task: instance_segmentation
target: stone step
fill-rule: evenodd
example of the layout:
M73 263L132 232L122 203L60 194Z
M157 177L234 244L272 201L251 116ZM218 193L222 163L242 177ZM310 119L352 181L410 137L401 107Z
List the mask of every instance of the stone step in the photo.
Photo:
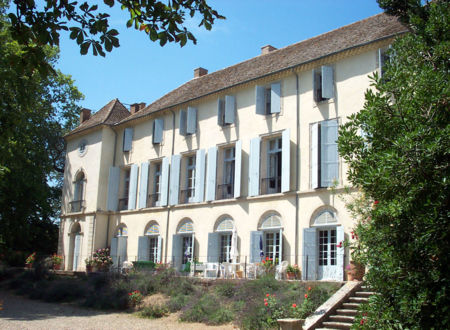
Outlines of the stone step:
M351 303L343 303L342 306L344 309L352 309L356 310L358 309L360 305L359 303L354 303L355 302Z
M349 323L353 323L355 318L354 316L342 315L333 315L329 316L329 321L334 322L340 322Z
M368 298L366 297L349 297L348 301L350 302L357 303L364 303L368 301Z
M359 312L355 309L337 309L336 312L339 315L348 315L353 316L357 314Z
M328 321L322 323L322 326L328 329L350 329L352 325L352 323L340 322L334 322Z
M375 294L374 292L368 291L359 291L355 293L355 296L358 297L369 297Z

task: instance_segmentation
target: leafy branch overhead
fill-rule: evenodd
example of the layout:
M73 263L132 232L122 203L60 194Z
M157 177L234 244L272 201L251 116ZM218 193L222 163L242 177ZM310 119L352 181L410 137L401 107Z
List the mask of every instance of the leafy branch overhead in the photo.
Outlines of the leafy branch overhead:
M42 7L34 0L12 0L14 6L8 16L11 23L10 29L12 37L21 44L30 47L42 45L59 46L61 32L70 32L70 38L80 46L80 53L86 55L91 47L93 55L105 56L105 51L110 52L119 46L118 30L110 28L109 22L110 16L107 12L100 12L98 5L90 5L87 1L51 0L46 0ZM209 31L216 20L225 18L207 4L205 0L169 0L165 1L147 0L103 0L104 4L111 8L119 4L122 10L127 10L130 16L126 26L146 33L151 41L158 41L162 47L168 42L178 43L183 47L189 39L196 45L196 38L185 26L186 17L193 17L198 13L202 18L199 26L203 26Z

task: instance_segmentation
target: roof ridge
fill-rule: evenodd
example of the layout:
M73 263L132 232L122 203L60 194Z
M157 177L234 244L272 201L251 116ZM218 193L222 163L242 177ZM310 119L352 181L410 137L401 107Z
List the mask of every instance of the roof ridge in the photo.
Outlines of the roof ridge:
M101 122L104 123L108 120L112 113L112 109L113 110L116 103L119 102L119 103L121 102L117 99L119 98L116 98L109 102L113 102L113 103L110 108L107 115L103 121Z

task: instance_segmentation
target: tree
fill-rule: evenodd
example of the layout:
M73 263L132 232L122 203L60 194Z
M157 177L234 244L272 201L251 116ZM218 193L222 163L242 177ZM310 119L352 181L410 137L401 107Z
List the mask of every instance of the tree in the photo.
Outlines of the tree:
M72 79L54 68L58 55L58 49L43 45L40 51L46 56L42 59L52 70L40 73L32 64L25 62L23 56L25 47L16 42L11 36L4 12L5 3L0 3L0 139L0 252L15 250L33 250L49 253L56 251L58 227L54 222L59 213L64 157L64 142L62 137L65 133L74 128L80 108L76 104L83 96L73 84Z
M373 74L373 89L366 91L364 108L357 114L351 116L348 123L341 127L338 142L340 155L349 163L349 180L362 191L359 199L349 205L359 220L356 228L357 242L353 242L357 259L369 267L366 277L368 284L381 295L374 296L365 308L367 315L359 319L363 327L376 328L445 329L450 327L450 296L448 290L450 286L450 274L449 167L450 142L449 81L449 25L450 9L449 2L436 0L422 6L419 0L379 0L379 4L390 14L398 15L412 32L394 41L382 78Z

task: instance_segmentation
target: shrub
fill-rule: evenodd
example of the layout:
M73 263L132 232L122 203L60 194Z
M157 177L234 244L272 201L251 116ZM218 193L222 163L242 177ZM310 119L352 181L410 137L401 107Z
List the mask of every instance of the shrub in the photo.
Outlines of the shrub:
M218 295L224 297L229 298L233 297L235 293L235 289L236 285L232 282L231 281L227 281L227 282L222 283L215 286L215 289Z
M192 297L184 295L181 294L179 295L172 296L167 304L167 306L170 312L176 312L180 310L185 306L188 304Z
M167 306L163 305L151 305L143 308L138 314L141 317L154 319L152 318L160 318L168 315L169 313L169 309Z
M143 299L143 296L139 290L135 290L133 291L128 293L129 297L129 301L132 307L133 306L139 306L141 303Z
M134 261L133 264L134 268L139 271L142 270L153 270L156 268L156 264L152 261Z

